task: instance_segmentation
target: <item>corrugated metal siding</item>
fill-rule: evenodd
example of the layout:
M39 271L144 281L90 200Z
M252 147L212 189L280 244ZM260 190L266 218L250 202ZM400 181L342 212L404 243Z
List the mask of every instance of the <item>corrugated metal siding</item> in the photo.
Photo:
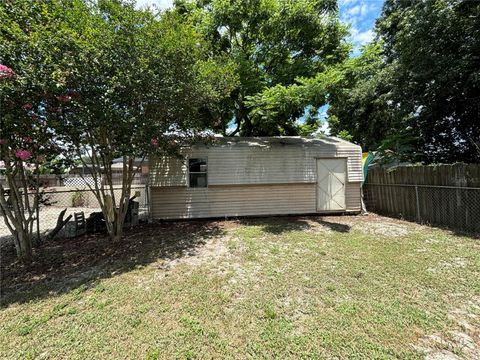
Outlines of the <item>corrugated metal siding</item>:
M316 212L316 183L306 184L253 185L228 186L212 186L202 189L195 189L184 187L151 187L151 204L152 218L159 219L203 218L210 217L239 216L258 215L303 214ZM346 201L347 211L360 211L360 183L347 183L346 190Z
M183 160L175 157L162 157L162 158L150 160L150 182L151 186L185 186L188 184L187 179L187 168Z
M203 189L194 189L183 187L157 187L151 189L151 209L153 218L162 219L192 218L261 215L315 213L316 201L315 184L286 184L281 185L235 186L213 186Z
M346 185L345 193L346 199L346 207L348 211L360 211L361 209L361 183L359 182L347 182Z
M326 146L310 145L283 145L275 144L267 147L239 145L239 144L194 148L185 151L183 155L191 157L208 157L208 185L278 184L287 183L309 183L316 182L316 165L315 158L322 158L343 157L347 158L347 178L349 182L362 182L361 150L358 146L345 142L338 142L335 146L331 145ZM153 159L150 165L151 182L152 186L184 186L188 184L187 177L187 169L182 159L172 158L162 158L157 161Z

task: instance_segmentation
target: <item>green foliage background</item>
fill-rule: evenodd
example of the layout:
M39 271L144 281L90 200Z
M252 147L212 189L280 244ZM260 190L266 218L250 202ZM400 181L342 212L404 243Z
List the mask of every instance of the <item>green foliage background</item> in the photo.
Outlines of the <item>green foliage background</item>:
M329 122L333 132L347 131L367 150L388 150L397 158L410 161L435 162L480 162L480 2L463 0L430 0L422 1L386 0L375 29L377 36L375 43L366 46L358 58L347 61L343 71L345 76L332 93L330 101Z

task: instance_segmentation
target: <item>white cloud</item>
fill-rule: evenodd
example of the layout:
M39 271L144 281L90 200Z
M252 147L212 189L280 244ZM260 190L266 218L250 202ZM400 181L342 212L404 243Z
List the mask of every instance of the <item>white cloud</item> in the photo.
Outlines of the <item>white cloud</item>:
M137 0L136 4L137 8L145 8L154 6L155 7L162 10L172 7L173 3L173 0Z
M374 8L365 4L362 4L361 8L360 9L360 15L364 16L365 15L369 12L370 12L371 8L372 9Z
M355 56L360 52L360 47L365 44L372 41L374 37L374 30L375 20L380 13L384 0L339 0L340 12L340 17L342 22L350 26L350 40L353 44L353 50L352 55Z
M352 39L355 44L362 45L367 43L373 40L374 36L374 33L372 29L367 30L362 32L355 28L351 28L351 33Z
M360 12L360 7L362 6L358 5L355 5L357 6L354 6L350 8L349 7L347 11L346 11L348 15L353 16L355 16L359 14Z
M365 3L355 3L351 5L345 5L341 8L340 15L341 20L346 23L350 23L355 26L361 25L366 19L369 19L374 16L373 14L377 11L378 7L378 3L373 3L369 4Z
M365 4L359 4L348 8L347 13L348 15L353 16L358 16L356 15L362 16L368 13L368 6Z
M359 0L340 0L339 3L339 5L346 5L354 3L355 3Z

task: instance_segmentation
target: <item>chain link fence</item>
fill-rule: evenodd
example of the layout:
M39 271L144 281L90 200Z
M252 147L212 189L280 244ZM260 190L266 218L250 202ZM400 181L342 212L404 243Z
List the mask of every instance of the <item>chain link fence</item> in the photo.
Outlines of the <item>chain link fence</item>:
M66 219L71 215L73 216L57 236L75 236L73 232L75 225L75 214L82 214L85 219L95 216L95 214L101 214L101 209L95 196L86 183L94 184L93 178L76 176L66 176L61 178L50 176L46 176L41 180L40 196L41 200L37 210L37 214L34 225L35 237L40 239L44 238L56 227L59 216L64 209L66 211L62 219ZM148 220L149 216L149 204L148 181L147 176L141 175L135 177L132 186L130 198L134 197L135 207L135 213L139 222ZM0 246L11 241L11 235L2 215L0 213ZM121 191L121 176L116 176L112 180L114 191L116 198L120 197ZM99 186L105 183L105 179L101 179Z
M364 187L364 199L367 210L383 215L396 217L421 223L446 227L467 232L480 232L480 188L476 187L443 186L427 185L386 184L366 183Z

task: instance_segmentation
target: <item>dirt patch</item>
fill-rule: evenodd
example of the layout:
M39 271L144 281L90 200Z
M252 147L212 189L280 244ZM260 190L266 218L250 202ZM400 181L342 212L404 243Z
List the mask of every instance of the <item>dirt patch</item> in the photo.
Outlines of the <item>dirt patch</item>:
M441 267L448 268L462 268L466 267L467 263L467 259L463 258L455 257L456 258L452 258L451 261L442 261L440 264Z
M465 304L450 311L448 317L456 324L455 328L450 331L446 334L436 334L428 335L420 339L419 344L413 347L417 350L426 353L425 359L432 360L455 360L461 358L455 354L461 354L464 358L471 359L480 359L480 323L478 319L478 315L480 308L480 297L476 297L464 303Z
M181 264L185 264L193 266L199 266L206 263L215 264L222 260L230 254L227 243L231 238L228 236L219 236L207 240L203 246L194 248L190 250L182 257L164 261L164 263L167 268L171 268Z
M317 221L315 221L311 219L306 219L306 226L305 230L306 232L317 233L321 232L320 233L330 234L334 231L333 230L324 224L321 223Z
M441 350L443 351L440 351L432 353L426 355L425 360L460 360L461 358L451 352L446 350Z
M436 267L430 268L427 270L430 272L434 272L434 273L438 272L452 269L457 268L465 268L467 265L467 259L463 258L455 257L447 261L440 261Z
M400 237L408 235L409 233L408 227L406 225L392 224L384 224L386 225L376 227L375 232L382 235L392 237Z
M371 213L367 215L349 216L335 216L319 217L320 221L317 222L327 230L334 231L347 232L351 230L357 230L367 234L380 235L390 237L399 237L408 236L410 232L411 223L402 220L384 217Z
M46 242L34 250L34 260L31 264L25 265L17 262L13 248L2 249L1 273L2 305L16 300L27 301L32 299L27 295L30 290L35 289L35 297L47 296L51 293L63 292L79 285L153 263L165 261L170 262L180 258L188 259L193 262L200 262L204 260L195 260L198 254L204 254L198 258L205 259L210 255L219 251L217 243L211 243L206 250L201 249L212 239L220 237L225 233L222 222L203 221L148 224L142 225L126 232L122 240L114 243L106 236L102 234L69 239L51 240Z

